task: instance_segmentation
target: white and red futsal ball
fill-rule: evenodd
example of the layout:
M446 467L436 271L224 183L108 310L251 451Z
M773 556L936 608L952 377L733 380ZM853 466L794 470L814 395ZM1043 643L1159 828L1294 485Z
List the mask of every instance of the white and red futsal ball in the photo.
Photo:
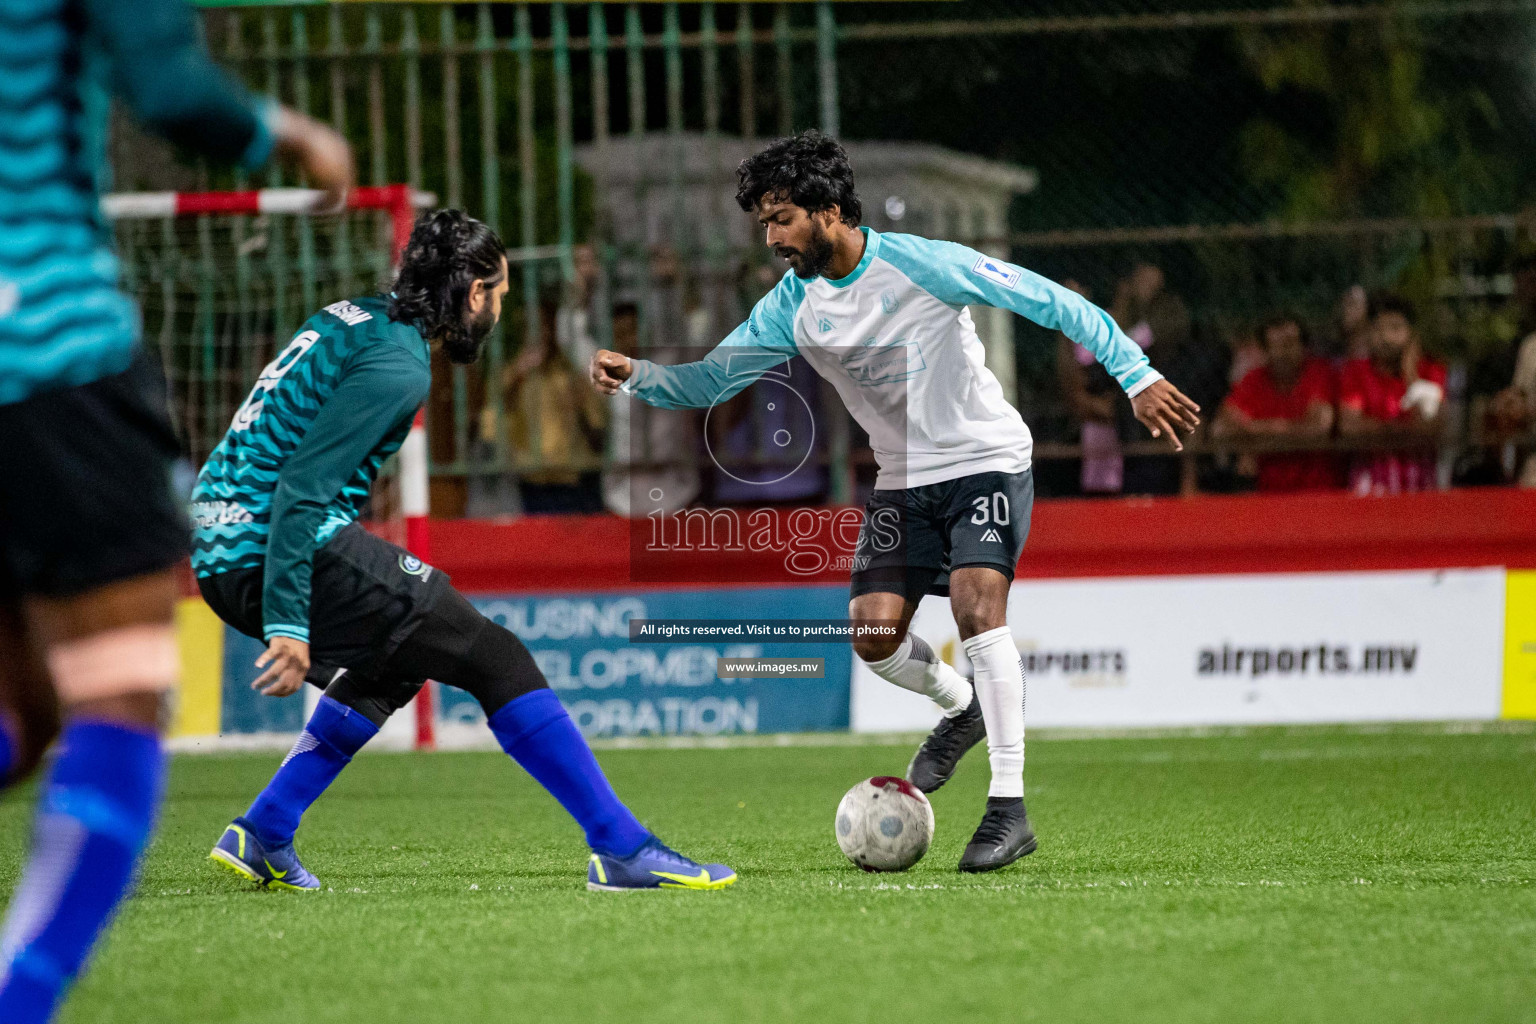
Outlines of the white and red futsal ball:
M904 778L884 776L872 778L859 783L847 792L838 806L835 822L835 834L840 849L853 863L867 871L904 871L916 864L926 853L933 837L935 825L933 810L925 795Z

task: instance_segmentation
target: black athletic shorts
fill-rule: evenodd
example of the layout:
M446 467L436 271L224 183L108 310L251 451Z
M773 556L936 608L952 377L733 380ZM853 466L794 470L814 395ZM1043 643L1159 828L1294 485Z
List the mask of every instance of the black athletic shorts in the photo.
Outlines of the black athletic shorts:
M187 554L189 529L181 501L173 493L172 471L180 449L166 413L164 390L159 375L141 355L129 370L84 385L43 392L16 403L0 405L0 562L0 601L11 602L25 595L67 597L126 579L174 567Z
M1031 471L1016 474L984 473L907 489L874 490L865 507L865 516L854 557L851 591L853 596L874 592L898 593L916 602L926 593L948 595L950 570L970 566L985 566L997 569L1012 580L1028 534L1034 491Z
M390 675L387 663L391 655L418 628L451 585L446 574L354 523L343 528L315 554L311 580L309 681L324 688L341 668L358 681L380 681ZM262 616L263 566L254 566L198 578L204 600L221 619L248 636L263 639Z

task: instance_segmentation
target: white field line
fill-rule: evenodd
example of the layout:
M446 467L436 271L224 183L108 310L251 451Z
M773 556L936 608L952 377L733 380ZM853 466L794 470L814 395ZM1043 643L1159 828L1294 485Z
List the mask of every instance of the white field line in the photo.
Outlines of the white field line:
M1127 739L1223 738L1261 735L1279 738L1318 738L1369 735L1422 736L1459 735L1536 735L1536 721L1494 720L1476 721L1267 726L1212 726L1173 728L1035 728L1028 733L1031 741ZM811 747L917 746L925 735L920 733L801 733L756 735L627 737L590 740L592 748L601 750L740 749L744 748ZM295 733L258 733L205 737L179 737L167 741L166 748L175 753L234 753L246 751L285 750L293 744ZM482 724L438 723L438 749L453 751L493 751L499 749L492 735ZM375 740L364 751L397 752L410 750L408 742L383 742ZM1274 759L1305 758L1308 752L1275 752Z

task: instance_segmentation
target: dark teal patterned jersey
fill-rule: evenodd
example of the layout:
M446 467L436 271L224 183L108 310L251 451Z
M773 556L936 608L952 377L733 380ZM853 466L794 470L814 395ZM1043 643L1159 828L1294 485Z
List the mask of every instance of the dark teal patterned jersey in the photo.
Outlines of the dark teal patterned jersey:
M266 122L266 110L224 75L200 49L193 14L180 0L0 0L0 404L18 402L41 390L86 383L126 369L138 348L138 312L132 300L118 290L118 267L107 231L99 216L97 190L110 88L149 129L217 160L262 165L274 143Z
M308 641L313 554L362 512L382 464L400 448L430 387L429 346L415 327L388 319L385 298L369 297L334 303L310 318L276 359L266 367L223 438L202 469L193 493L193 569L200 577L263 564L263 624L265 639L281 636Z

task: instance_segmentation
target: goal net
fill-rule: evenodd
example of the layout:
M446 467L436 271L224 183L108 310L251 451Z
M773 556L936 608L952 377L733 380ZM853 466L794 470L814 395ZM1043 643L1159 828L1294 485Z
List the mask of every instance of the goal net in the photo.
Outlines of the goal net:
M169 388L172 417L190 462L199 466L220 439L264 366L287 344L302 322L326 304L375 291L386 285L412 225L416 206L430 204L431 196L393 186L356 189L341 212L323 215L310 212L321 194L308 189L272 189L246 192L117 194L103 197L102 211L113 224L125 287L142 307L145 348L162 365Z

